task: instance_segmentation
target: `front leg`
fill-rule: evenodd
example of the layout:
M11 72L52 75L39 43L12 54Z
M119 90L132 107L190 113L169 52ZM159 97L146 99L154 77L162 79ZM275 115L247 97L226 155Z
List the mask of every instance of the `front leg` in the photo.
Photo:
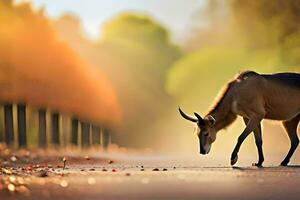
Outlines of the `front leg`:
M231 158L231 165L233 165L237 162L238 158L238 153L242 143L244 143L243 142L251 132L255 130L259 125L261 120L261 118L251 118L248 122L246 127L242 133L238 138L237 144L236 145L232 153Z
M263 142L262 141L262 137L261 124L259 123L258 127L253 131L255 139L255 141L258 153L258 162L253 164L253 165L258 167L262 167L262 163L264 162L264 158L262 146ZM249 120L247 118L243 118L245 125L247 125Z

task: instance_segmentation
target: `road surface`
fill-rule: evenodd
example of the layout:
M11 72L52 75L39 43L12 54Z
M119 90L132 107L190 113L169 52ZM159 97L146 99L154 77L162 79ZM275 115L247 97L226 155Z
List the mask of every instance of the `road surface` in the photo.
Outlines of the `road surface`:
M149 164L143 165L139 164L116 162L106 160L97 162L90 158L84 158L85 161L69 163L67 162L65 170L61 164L57 164L25 165L15 164L13 168L6 166L2 168L1 176L0 195L0 200L25 199L31 200L50 199L60 200L73 199L78 199L96 200L103 199L110 200L115 199L142 200L159 199L163 200L168 199L201 199L210 200L226 199L230 200L241 199L268 199L272 200L289 199L300 199L300 167L267 167L263 168L249 167L212 167L172 165L165 164Z

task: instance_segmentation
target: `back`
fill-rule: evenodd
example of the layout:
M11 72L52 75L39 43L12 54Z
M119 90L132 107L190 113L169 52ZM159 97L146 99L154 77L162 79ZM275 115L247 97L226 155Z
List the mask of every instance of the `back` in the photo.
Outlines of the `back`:
M292 87L294 87L298 89L300 89L300 74L296 73L278 73L274 74L264 74L260 75L262 76L266 79L270 81L273 81L282 84Z

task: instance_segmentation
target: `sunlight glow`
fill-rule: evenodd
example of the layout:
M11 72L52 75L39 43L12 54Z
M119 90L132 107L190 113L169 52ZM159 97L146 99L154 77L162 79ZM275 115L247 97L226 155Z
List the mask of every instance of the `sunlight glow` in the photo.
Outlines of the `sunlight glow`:
M74 13L79 15L83 22L83 24L91 38L99 37L101 30L100 28L106 21L122 12L133 11L139 13L148 15L153 17L157 20L164 24L172 30L173 37L176 39L181 38L190 19L195 11L196 12L205 4L206 0L163 0L165 1L157 0L153 0L149 1L145 0L114 0L116 1L98 0L75 1L69 0L32 0L34 6L37 7L45 6L47 14L55 19L66 12Z

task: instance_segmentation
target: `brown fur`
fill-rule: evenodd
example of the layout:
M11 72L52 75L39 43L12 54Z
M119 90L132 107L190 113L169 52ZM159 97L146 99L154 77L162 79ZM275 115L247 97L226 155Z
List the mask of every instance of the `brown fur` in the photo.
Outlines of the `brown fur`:
M287 84L281 84L280 82L265 78L266 75L260 75L252 71L248 71L240 74L233 80L228 83L213 107L207 115L211 115L215 117L217 122L224 120L227 122L218 122L222 124L221 129L229 125L228 122L232 122L233 115L239 115L246 118L260 118L284 121L289 120L296 116L300 113L300 87L293 87Z
M262 143L260 125L261 120L267 119L283 121L283 124L291 140L291 147L287 157L283 160L282 165L287 165L291 157L299 142L297 134L297 127L300 117L300 74L292 73L285 73L269 75L261 75L251 71L240 73L234 80L229 83L227 88L213 109L208 113L216 119L216 124L215 124L217 131L227 126L232 123L237 115L242 116L247 124L246 128L239 138L238 142L232 156L232 164L235 164L240 146L245 138L249 135L250 132L254 131L255 136L258 147L260 159L258 164L259 166L263 163Z
M251 71L247 71L239 74L224 87L213 107L204 118L198 117L199 122L201 120L203 125L199 127L200 153L205 154L209 152L211 143L215 141L217 132L231 124L239 116L243 117L246 127L239 137L231 157L231 165L237 163L239 149L245 138L253 131L259 155L259 160L256 166L261 166L264 160L262 147L261 126L260 124L263 119L268 119L282 121L284 127L291 141L291 146L287 155L280 165L287 165L299 142L297 134L297 128L300 118L300 74L294 73L261 74ZM211 119L215 119L213 125Z

